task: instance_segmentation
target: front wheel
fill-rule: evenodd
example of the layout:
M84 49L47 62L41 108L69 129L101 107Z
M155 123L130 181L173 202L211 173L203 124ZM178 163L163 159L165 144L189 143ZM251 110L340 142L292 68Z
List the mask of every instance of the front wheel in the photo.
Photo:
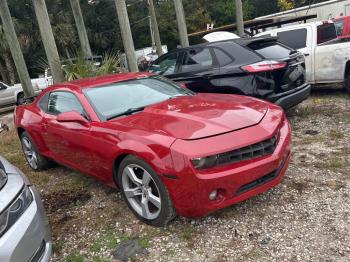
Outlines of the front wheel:
M142 160L134 156L128 156L121 162L118 173L118 183L123 197L134 214L141 220L148 224L155 226L166 226L175 216L175 211L167 189L153 169L146 163Z
M46 169L50 167L52 163L50 160L43 156L39 153L35 144L34 144L32 139L27 132L23 132L21 135L21 143L24 154L27 161L30 166L33 170L38 171Z

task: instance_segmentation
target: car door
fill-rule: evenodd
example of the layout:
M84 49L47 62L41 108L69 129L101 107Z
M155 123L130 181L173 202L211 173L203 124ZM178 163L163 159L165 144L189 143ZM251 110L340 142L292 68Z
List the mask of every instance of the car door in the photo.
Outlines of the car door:
M158 59L153 62L149 68L148 71L154 73L164 76L170 79L174 80L177 78L178 68L180 56L180 52L172 52L172 53L162 56Z
M313 63L312 58L313 60L313 53L312 55L313 50L312 45L313 47L313 35L311 27L299 28L291 30L277 32L278 41L290 47L299 51L305 55L306 78L308 82L314 82L314 72Z
M216 59L213 51L211 47L198 47L185 49L182 55L181 62L179 66L179 71L175 80L184 84L188 88L195 92L215 92L215 87L212 80L219 72L219 66Z
M78 98L72 93L68 91L54 91L49 94L47 110L44 117L45 119L42 137L51 154L53 155L54 159L75 168L88 172L91 170L90 165L90 151L89 149L91 141L90 130L90 124L85 125L74 122L57 122L57 116L61 113L72 111L76 111L88 118L85 111Z

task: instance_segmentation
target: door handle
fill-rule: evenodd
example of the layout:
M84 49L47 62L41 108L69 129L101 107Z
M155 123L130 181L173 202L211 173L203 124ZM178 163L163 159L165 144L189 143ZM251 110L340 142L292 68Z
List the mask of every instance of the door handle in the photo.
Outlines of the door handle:
M311 54L307 53L303 53L305 57L309 56Z

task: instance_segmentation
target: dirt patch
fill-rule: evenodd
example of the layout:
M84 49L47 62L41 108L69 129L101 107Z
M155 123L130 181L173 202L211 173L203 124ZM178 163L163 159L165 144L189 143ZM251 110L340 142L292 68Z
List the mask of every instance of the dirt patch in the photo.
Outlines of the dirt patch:
M84 204L91 198L91 194L85 190L83 191L76 191L69 190L65 191L53 192L48 194L44 194L42 197L47 212L51 213L64 209L71 208L75 206L80 206Z

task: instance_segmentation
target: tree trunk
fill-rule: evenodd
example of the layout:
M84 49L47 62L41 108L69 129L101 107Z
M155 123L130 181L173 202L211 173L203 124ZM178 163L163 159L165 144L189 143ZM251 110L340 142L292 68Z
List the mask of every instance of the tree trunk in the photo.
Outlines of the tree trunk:
M2 80L5 84L9 84L9 82L7 72L6 66L4 64L2 60L0 60L0 73Z
M5 63L9 78L9 83L10 85L14 85L16 82L15 68L11 57L9 53L5 52L3 56Z

